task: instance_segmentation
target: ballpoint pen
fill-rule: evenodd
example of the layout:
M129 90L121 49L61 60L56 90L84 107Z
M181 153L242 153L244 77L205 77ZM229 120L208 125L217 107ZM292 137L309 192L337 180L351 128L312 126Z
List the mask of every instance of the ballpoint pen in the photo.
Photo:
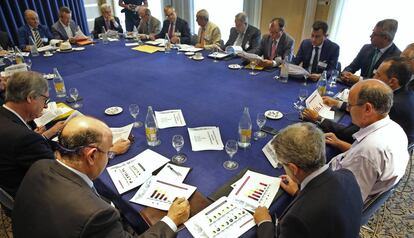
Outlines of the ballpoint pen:
M182 174L174 169L174 168L169 165L166 166L177 175L180 176L182 176Z

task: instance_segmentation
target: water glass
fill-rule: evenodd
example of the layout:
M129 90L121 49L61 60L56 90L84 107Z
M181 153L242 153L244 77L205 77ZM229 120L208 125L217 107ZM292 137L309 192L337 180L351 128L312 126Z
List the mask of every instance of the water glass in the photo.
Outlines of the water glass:
M143 123L139 121L136 121L136 119L139 113L139 106L136 104L132 104L130 105L129 106L129 111L131 115L134 119L133 127L136 128L142 127Z
M254 76L255 75L259 74L257 73L259 72L254 72L255 67L256 69L257 63L258 63L256 59L254 59L250 61L250 65L251 71L249 74Z
M81 107L81 103L80 105L77 100L78 100L79 93L77 89L75 88L70 88L69 91L70 96L74 101L73 108L79 108Z
M235 161L232 160L234 155L237 153L238 149L238 144L236 140L229 140L226 142L225 149L225 150L227 154L231 158L223 163L223 167L228 170L234 170L238 168L239 164Z
M186 155L181 153L180 152L184 145L184 139L182 135L174 135L172 138L172 146L174 147L177 152L177 154L172 157L172 162L177 163L175 164L180 164L184 163L187 159Z
M266 121L266 115L265 117L264 113L258 113L256 119L256 124L258 125L259 129L260 130L254 133L256 139L257 138L264 138L266 137L266 133L262 131L261 130L264 125L265 125Z

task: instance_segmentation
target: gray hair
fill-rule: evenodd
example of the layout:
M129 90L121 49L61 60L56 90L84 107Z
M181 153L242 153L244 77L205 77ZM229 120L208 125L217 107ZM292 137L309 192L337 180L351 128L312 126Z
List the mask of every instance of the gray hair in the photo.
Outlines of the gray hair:
M6 102L11 101L16 103L25 101L29 97L38 97L48 91L48 84L41 74L31 71L27 71L23 72L18 72L13 74L7 82L6 92L5 99Z
M367 103L372 104L377 113L384 116L388 114L393 104L393 91L389 86L384 83L380 84L376 84L374 85L370 84L366 84L362 85L358 95L357 104L361 105Z
M390 42L392 42L394 38L398 28L398 21L393 19L385 19L381 21L379 21L376 25L376 27L380 28L381 32L388 38Z
M196 17L200 17L204 19L204 20L208 22L209 20L209 12L208 14L207 10L203 9L201 10L199 10L196 15Z
M145 8L145 15L147 16L151 16L151 12L149 8Z
M248 18L246 13L242 12L238 13L235 17L235 19L242 22L247 25L248 23Z
M305 172L312 172L323 166L326 162L325 147L325 138L323 132L313 124L309 123L296 123L285 128L275 137L271 143L279 161L283 163L293 163Z

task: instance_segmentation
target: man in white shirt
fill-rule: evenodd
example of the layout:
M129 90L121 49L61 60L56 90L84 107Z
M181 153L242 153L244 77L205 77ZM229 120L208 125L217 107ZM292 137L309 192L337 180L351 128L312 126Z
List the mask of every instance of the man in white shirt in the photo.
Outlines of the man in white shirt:
M79 27L71 18L71 11L68 7L64 6L59 9L59 20L55 23L52 26L52 32L54 39L69 40L70 43L76 43L77 40L86 39L86 38L82 32Z
M78 116L68 122L59 137L58 151L56 153L56 160L41 160L34 164L28 172L16 197L12 216L14 237L52 237L56 238L71 237L133 237L123 229L118 210L102 199L96 190L92 181L99 177L108 164L108 153L112 145L112 132L106 124L96 119L90 117ZM189 202L183 198L179 198L174 201L165 217L140 236L143 237L176 237L177 226L189 219L190 209Z
M347 108L351 115L353 123L361 129L353 135L355 141L349 150L335 157L331 161L331 166L333 170L344 168L351 170L355 176L359 185L361 192L363 201L367 201L370 197L388 190L398 182L404 174L409 157L407 149L408 143L408 139L402 128L395 122L390 119L388 114L393 104L393 92L391 88L381 81L374 79L370 79L359 82L352 87L349 94ZM326 133L326 139L327 143L335 142L336 138L332 133Z

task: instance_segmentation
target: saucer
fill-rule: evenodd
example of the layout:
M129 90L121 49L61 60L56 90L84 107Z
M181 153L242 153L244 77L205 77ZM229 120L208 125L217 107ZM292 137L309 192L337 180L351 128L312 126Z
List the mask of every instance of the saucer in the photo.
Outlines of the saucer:
M185 52L185 55L188 56L192 56L196 53L192 52Z
M277 120L277 119L281 119L283 117L283 113L279 112L281 111L273 110L269 110L264 113L267 118Z
M192 59L195 60L200 61L204 59L203 55L202 57L194 57L193 55Z
M73 48L66 50L57 49L56 51L62 53L66 53L74 51L73 50Z
M235 70L243 68L242 67L242 66L238 64L231 64L227 66L229 67L227 68L234 69Z
M75 48L76 47L72 48L72 50L77 51L81 51L85 50L85 47L77 47Z
M45 57L50 57L54 55L51 53L47 54L42 55Z
M110 115L116 115L120 114L123 110L122 107L116 106L112 106L114 107L110 107L104 110L105 114Z

